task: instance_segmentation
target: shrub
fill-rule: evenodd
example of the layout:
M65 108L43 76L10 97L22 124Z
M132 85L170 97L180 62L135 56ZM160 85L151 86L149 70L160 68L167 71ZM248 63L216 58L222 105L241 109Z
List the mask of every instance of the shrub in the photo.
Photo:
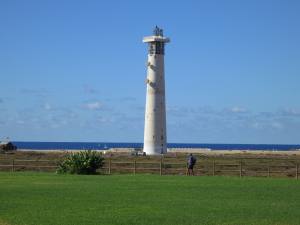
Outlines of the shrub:
M103 158L101 153L94 151L89 150L85 151L82 151L68 154L59 164L59 166L57 170L57 173L61 173L80 174L96 174L97 169L102 167L104 158Z

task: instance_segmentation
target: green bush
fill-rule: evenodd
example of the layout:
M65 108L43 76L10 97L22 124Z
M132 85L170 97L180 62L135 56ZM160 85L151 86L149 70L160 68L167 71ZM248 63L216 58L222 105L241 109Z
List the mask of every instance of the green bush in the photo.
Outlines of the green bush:
M102 167L104 158L103 158L101 153L94 151L89 150L85 151L82 151L68 154L59 164L59 166L57 170L57 173L61 173L80 174L96 174L97 169Z

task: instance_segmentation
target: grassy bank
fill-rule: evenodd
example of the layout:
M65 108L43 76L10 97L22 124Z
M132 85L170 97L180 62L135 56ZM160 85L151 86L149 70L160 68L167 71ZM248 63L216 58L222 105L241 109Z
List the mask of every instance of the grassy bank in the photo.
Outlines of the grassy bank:
M121 224L230 224L300 224L300 217L299 213L300 207L300 182L296 180L286 179L246 178L226 177L193 177L171 176L142 175L86 176L58 175L46 173L0 173L0 224L57 225Z

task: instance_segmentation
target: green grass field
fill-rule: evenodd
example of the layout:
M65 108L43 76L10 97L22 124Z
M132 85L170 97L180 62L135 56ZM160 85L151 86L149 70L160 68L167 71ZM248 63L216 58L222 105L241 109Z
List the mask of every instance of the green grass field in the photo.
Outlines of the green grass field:
M7 225L13 224L48 225L131 224L158 224L215 224L258 225L285 224L300 224L300 180L282 179L222 177L197 177L142 175L85 176L67 175L59 175L48 173L1 173L0 174L0 225Z

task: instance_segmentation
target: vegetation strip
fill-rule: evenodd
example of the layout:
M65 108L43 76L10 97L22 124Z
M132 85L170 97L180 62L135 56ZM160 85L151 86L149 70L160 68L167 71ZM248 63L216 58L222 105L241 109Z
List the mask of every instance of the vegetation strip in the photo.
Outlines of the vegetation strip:
M14 173L0 172L0 192L1 212L0 219L14 225L57 225L128 224L132 225L139 224L173 224L202 224L229 225L238 224L249 225L257 224L261 225L278 224L300 224L299 212L300 208L300 184L298 180L278 178L277 179L224 177L215 176L189 177L182 176L132 175L99 176L89 175L60 175L49 173L18 172Z

